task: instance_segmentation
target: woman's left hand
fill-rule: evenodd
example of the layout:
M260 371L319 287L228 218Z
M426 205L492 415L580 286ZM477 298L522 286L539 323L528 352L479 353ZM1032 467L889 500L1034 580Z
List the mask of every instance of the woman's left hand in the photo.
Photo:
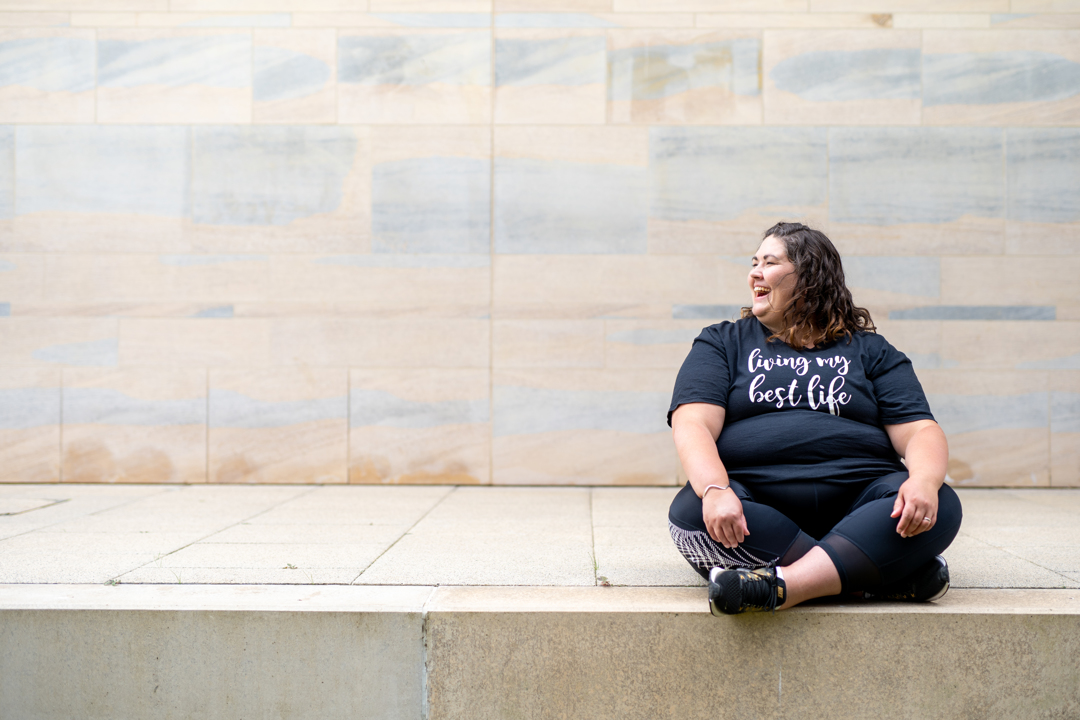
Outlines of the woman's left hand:
M938 483L909 477L901 486L898 492L891 517L900 518L896 530L902 537L911 537L932 528L936 524L938 505Z

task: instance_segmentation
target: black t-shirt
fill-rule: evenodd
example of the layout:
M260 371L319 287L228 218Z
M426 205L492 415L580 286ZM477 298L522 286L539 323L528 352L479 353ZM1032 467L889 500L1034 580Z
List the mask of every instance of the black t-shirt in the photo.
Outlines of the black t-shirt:
M860 332L816 348L797 350L780 341L766 342L770 333L755 317L706 327L697 338L678 375L668 416L681 404L699 402L726 407L725 422L716 446L732 480L751 483L770 483L796 480L841 483L865 482L904 469L883 426L934 418L908 358L877 334Z

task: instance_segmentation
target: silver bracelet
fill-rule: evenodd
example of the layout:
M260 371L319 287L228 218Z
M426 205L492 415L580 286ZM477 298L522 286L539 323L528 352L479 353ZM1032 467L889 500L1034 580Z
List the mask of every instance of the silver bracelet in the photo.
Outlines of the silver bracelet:
M724 490L730 489L730 486L709 485L706 488L701 497L703 501L709 490L713 489Z

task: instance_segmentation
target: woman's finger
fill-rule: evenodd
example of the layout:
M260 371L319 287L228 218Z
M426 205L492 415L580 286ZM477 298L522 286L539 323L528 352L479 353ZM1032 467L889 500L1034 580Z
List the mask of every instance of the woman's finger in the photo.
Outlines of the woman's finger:
M916 508L914 504L909 502L905 504L904 508L897 526L897 532L903 537L907 537L908 535L912 519L915 516Z

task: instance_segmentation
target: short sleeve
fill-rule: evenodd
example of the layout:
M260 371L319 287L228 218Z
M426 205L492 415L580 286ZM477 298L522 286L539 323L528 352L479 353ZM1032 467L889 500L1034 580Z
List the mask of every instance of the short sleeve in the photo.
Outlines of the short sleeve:
M667 422L670 427L672 413L681 405L689 403L707 403L725 407L730 389L730 372L727 357L728 349L723 328L732 323L721 323L704 329L694 341L693 345L678 374L675 384L672 400L667 417Z
M869 334L871 349L866 365L868 378L872 383L882 425L901 424L923 419L934 419L924 392L916 376L911 362L905 355L879 336Z

